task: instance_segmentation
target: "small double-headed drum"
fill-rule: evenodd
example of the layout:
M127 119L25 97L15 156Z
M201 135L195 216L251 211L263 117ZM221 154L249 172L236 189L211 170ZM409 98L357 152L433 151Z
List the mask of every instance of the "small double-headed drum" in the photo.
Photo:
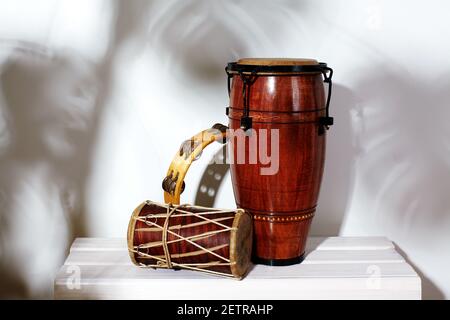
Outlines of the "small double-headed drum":
M231 176L237 206L250 212L254 220L254 262L271 265L287 265L301 262L303 258L310 225L316 209L323 172L325 157L326 129L334 122L328 113L331 90L332 71L326 64L310 59L242 59L236 62L229 63L226 69L228 76L228 88L230 95L230 104L227 110L230 130L235 132L240 130L245 132L245 136L233 134L229 139L230 154L234 160L231 164ZM328 84L328 99L325 95L324 82Z
M128 247L131 259L137 266L157 268L186 269L241 279L246 273L250 265L252 242L252 223L251 216L242 209L234 210L224 210L187 205L162 204L146 201L136 208L129 223L128 234Z

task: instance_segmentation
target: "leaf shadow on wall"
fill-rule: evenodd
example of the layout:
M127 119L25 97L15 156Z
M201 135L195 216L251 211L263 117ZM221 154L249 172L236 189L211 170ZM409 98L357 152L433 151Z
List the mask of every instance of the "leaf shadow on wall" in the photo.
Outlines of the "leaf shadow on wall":
M44 284L57 265L62 262L68 243L76 236L85 236L84 195L83 189L89 171L90 151L95 133L94 119L96 111L95 104L97 81L91 72L92 66L77 55L69 51L56 53L32 43L14 42L10 53L0 71L1 104L0 169L0 183L1 201L0 224L1 232L0 243L2 255L0 267L0 278L9 280L2 286L0 296L8 298L45 297L51 288Z
M450 79L450 74L437 75L432 82L418 74L412 75L403 70L388 69L383 65L365 72L353 89L358 95L362 111L359 118L360 126L358 134L362 148L358 158L358 179L362 193L368 196L364 207L358 215L366 215L365 219L358 219L361 228L384 235L395 242L397 247L407 261L412 264L422 279L424 298L443 298L443 293L429 278L426 272L418 268L417 264L426 265L429 269L433 264L442 266L450 264L450 257L440 254L447 251L445 244L448 240L448 227L450 223L450 199L447 194L450 187L450 163L448 159L450 148L450 129L448 122L450 111L448 107ZM355 223L355 217L348 217L349 222Z
M150 17L149 36L149 44L160 53L161 63L170 65L167 72L175 72L176 78L186 77L186 81L191 85L196 82L203 86L214 85L223 86L225 63L245 56L257 51L259 55L264 55L278 45L279 35L296 23L291 13L300 11L303 5L302 1L283 0L277 2L261 0L256 7L253 1L224 1L186 0L181 3L177 1L167 2L159 2L152 7L153 11Z
M1 98L0 105L0 251L0 278L2 282L0 298L49 298L52 291L51 287L54 274L63 262L74 237L88 236L86 190L91 173L98 134L103 120L106 106L113 92L114 78L113 70L117 56L125 45L129 54L138 54L144 43L149 1L128 2L118 1L111 5L113 23L108 33L110 40L105 56L99 63L91 63L72 50L53 50L33 43L9 40L0 42L0 47L11 49L11 55L1 64L0 75ZM19 198L25 194L29 198Z

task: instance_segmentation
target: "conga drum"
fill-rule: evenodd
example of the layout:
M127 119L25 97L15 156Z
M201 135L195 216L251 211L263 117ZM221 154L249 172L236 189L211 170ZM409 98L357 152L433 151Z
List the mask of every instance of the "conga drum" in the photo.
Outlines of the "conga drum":
M334 121L329 115L332 70L324 63L308 59L243 59L229 64L226 69L230 96L230 103L227 109L230 130L229 145L229 153L234 161L231 161L231 177L237 206L251 213L254 223L253 260L257 263L272 265L287 265L299 263L303 260L307 238L311 222L316 210L325 159L326 130ZM324 82L328 83L328 97L325 97ZM269 155L274 164L268 164ZM245 154L245 161L235 161L243 158Z

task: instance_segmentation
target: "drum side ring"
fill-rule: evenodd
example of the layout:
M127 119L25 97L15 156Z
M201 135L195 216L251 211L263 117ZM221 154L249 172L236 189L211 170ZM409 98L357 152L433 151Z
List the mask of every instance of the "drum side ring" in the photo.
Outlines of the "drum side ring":
M139 216L142 210L148 202L147 201L142 203L133 211L128 227L127 234L127 242L128 252L132 262L136 265L140 265L136 260L136 254L134 251L134 240L135 230L136 224L137 222L135 218Z
M231 62L227 64L226 71L229 74L251 74L260 76L269 75L277 75L277 76L297 74L300 75L304 74L321 73L328 68L327 64L322 62L318 62L317 64L305 65L256 65L240 64L236 62Z
M245 276L249 269L249 266L251 262L251 257L253 233L253 224L251 216L249 213L242 209L238 209L232 224L232 229L230 232L230 245L229 250L230 270L233 276L240 280Z

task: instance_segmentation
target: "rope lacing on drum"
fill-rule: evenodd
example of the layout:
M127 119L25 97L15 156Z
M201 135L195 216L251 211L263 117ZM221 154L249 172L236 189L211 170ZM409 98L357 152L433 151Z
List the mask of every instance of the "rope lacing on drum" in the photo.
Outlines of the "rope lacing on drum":
M162 232L162 241L157 243L145 243L128 249L132 252L137 253L140 257L155 259L157 264L153 265L140 263L140 267L161 268L181 268L209 273L226 277L233 277L232 275L212 270L205 269L203 268L218 266L229 266L237 263L212 251L219 248L206 248L195 242L203 237L208 237L219 233L231 231L236 231L237 227L230 227L212 219L205 218L205 215L231 212L233 211L218 210L216 211L196 213L181 209L190 205L185 204L179 205L165 204L166 210L165 214L160 213L156 214L152 213L145 216L134 217L134 219L161 230ZM201 234L184 237L170 230L169 223L171 217L176 217L182 215L186 215L195 216L203 220L218 225L224 229L205 232ZM204 263L185 264L173 262L169 249L168 244L181 241L185 241L201 250L218 258L220 260ZM142 251L143 249L147 249L162 245L164 253L164 258L158 257ZM165 218L163 226L157 224L157 218ZM168 241L168 234L173 235L176 239Z

